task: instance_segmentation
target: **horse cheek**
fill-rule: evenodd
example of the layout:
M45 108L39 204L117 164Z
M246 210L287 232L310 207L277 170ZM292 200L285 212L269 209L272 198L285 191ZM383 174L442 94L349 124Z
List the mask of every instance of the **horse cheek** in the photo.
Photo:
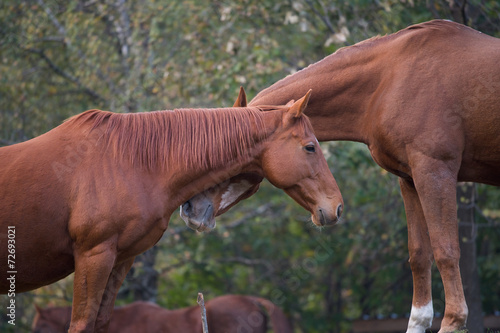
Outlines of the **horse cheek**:
M298 180L301 179L301 175L303 166L296 161L296 153L292 150L280 147L271 153L270 157L263 160L263 170L267 179L275 186L281 189L288 188L295 185Z

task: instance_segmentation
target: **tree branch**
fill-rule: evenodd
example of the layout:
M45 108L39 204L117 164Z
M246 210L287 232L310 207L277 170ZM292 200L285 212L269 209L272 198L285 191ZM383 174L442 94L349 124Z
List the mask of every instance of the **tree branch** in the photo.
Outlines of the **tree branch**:
M34 49L30 48L31 49L24 49L25 51L39 55L45 62L49 67L51 69L58 75L70 81L75 84L87 94L93 98L102 101L106 101L105 98L95 91L83 85L77 78L70 74L66 72L55 64L44 52L43 50Z
M272 205L271 203L267 203L267 204L262 205L250 213L247 214L241 218L223 227L226 229L234 228L244 223L258 215L260 215L267 211Z
M327 27L331 34L335 34L336 32L328 16L327 10L323 3L319 0L317 1L321 7L324 13L325 14L321 14L315 7L312 1L311 0L307 0L305 1L315 15L319 17Z
M84 60L84 63L88 64L90 68L96 67L87 63L87 59L85 55L81 50L74 47L69 39L66 38L66 31L65 27L61 24L57 18L53 13L49 6L46 5L43 0L37 0L38 4L43 8L50 20L56 28L61 37L46 37L51 41L60 41L70 49L74 50L80 58ZM75 83L80 87L88 94L94 98L99 100L106 101L106 99L102 96L89 88L83 86L74 76L72 81L69 77L63 76ZM116 88L114 84L109 77L105 75L98 69L96 69L96 73L99 78L105 81L108 85L111 91L116 95L121 94ZM83 5L85 7L94 5L97 1L89 1ZM47 57L47 59L51 62Z
M449 4L452 16L455 21L462 24L467 25L467 19L466 12L465 8L467 3L467 0L462 0L462 2L459 1L461 0L447 0Z
M65 34L66 36L66 31L63 25L61 24L60 23L52 12L52 10L45 4L43 0L37 0L38 4L42 7L48 16L49 18L56 27L60 35L64 38Z
M259 259L250 259L242 257L229 257L225 258L217 259L218 262L233 263L237 263L242 264L247 266L251 266L262 265L266 267L269 272L274 272L274 268L272 264L269 262L265 260Z

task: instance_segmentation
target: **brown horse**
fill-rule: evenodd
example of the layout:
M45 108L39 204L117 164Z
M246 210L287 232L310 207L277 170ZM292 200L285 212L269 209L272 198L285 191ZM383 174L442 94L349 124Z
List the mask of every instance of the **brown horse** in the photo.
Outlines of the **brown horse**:
M249 105L280 104L299 97L311 87L315 92L307 111L316 135L320 141L347 140L365 143L369 148L373 158L380 166L400 177L400 185L405 205L408 227L409 249L414 289L411 313L407 333L422 333L431 326L433 315L431 292L431 265L435 259L444 284L446 307L440 333L451 332L465 328L468 311L464 297L459 268L459 251L456 203L456 181L470 181L500 186L500 54L500 40L453 22L437 20L411 26L392 35L373 38L350 47L346 47L307 68L285 78L259 93ZM220 197L224 191L220 191L211 197Z
M0 251L0 293L8 293L11 285L6 274L14 274L16 292L31 290L54 282L75 271L72 320L69 332L106 331L117 292L136 256L154 245L161 237L168 226L170 216L178 206L201 191L242 173L254 173L262 176L284 191L312 213L314 222L321 225L333 224L337 221L342 201L338 188L318 145L307 117L302 115L310 94L290 106L163 111L132 114L121 114L92 110L78 115L51 131L32 140L0 149L0 223L2 230L15 229L15 265L7 268L7 251ZM198 231L214 226L196 225ZM285 162L288 170L283 172Z
M239 295L225 295L213 299L205 303L209 332L220 333L234 333L238 332L253 333L268 333L268 317L274 333L292 333L291 325L281 309L268 300L258 297ZM202 331L201 313L199 305L175 310L167 310L148 302L135 302L125 306L115 308L110 320L108 333L198 333ZM43 309L37 308L37 312L33 322L32 329L33 333L66 333L71 319L71 307L54 307Z

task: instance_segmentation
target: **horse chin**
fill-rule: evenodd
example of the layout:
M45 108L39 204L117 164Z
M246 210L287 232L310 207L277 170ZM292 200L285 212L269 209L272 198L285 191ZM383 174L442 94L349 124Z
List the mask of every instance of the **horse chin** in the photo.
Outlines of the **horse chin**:
M189 218L185 219L183 218L187 226L192 229L199 232L209 231L215 228L216 223L214 218L208 221L207 220L199 221Z
M196 231L201 232L210 231L215 228L215 223L216 225L215 219L212 219L211 221L199 223L198 228L195 229Z

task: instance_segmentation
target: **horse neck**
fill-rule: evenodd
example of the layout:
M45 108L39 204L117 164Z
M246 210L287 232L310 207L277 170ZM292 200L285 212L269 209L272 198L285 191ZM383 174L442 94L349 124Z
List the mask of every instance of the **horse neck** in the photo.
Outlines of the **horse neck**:
M274 105L287 103L291 98L296 100L304 95L307 90L312 89L312 93L305 113L309 116L316 135L320 141L345 140L368 143L364 124L370 110L370 102L382 79L381 63L385 55L376 53L381 49L370 46L358 46L346 47L320 61L294 74L287 77L262 91L248 105Z
M180 165L170 172L173 176L168 178L165 185L170 197L175 200L174 206L178 206L197 194L209 188L222 183L230 178L242 173L250 173L259 175L263 177L263 173L260 158L262 152L265 147L265 143L269 140L275 130L280 127L282 116L282 111L261 112L262 120L261 128L258 124L251 124L253 134L252 144L245 148L242 154L236 157L215 165ZM237 138L236 136L227 141L228 145L224 148L228 150L233 149L231 146L236 144Z

